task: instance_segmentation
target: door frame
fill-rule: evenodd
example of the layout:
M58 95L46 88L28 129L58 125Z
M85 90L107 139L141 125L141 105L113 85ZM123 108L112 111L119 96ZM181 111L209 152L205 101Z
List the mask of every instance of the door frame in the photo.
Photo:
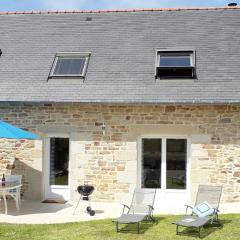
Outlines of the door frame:
M150 135L145 134L138 137L137 144L138 145L137 150L137 186L142 189L141 185L142 177L142 139L146 138L153 139L162 139L162 147L161 149L163 162L162 160L161 174L161 178L162 186L161 188L157 188L157 191L167 193L184 193L188 194L188 197L190 197L190 168L191 170L190 161L190 148L191 144L190 141L190 137L186 135L170 135L172 134L166 135L167 134L162 135L158 134ZM186 177L187 181L186 182L186 189L166 189L166 150L165 152L166 146L166 139L186 139L187 141L187 149L186 170L187 172Z
M65 189L67 193L66 194L64 198L64 200L69 200L70 198L70 190L71 182L70 173L70 169L71 163L70 165L71 157L71 141L70 134L62 133L49 133L45 135L43 141L43 175L43 200L49 199L47 196L47 192L49 187L50 189L50 186L54 186L55 189ZM69 153L68 170L69 168L68 177L68 184L65 188L64 185L50 185L49 182L49 167L50 147L50 138L68 138L69 140Z

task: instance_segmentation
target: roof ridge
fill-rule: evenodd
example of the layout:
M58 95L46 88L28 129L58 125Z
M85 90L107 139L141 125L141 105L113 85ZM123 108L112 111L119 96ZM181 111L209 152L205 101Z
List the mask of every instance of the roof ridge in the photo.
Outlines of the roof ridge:
M240 7L234 7L193 7L187 8L189 7L175 8L149 8L129 9L119 9L99 10L48 10L50 11L46 10L40 11L42 10L30 11L10 11L0 12L0 15L14 15L33 14L66 14L85 13L108 13L129 12L133 12L162 11L177 11L196 10L240 10Z

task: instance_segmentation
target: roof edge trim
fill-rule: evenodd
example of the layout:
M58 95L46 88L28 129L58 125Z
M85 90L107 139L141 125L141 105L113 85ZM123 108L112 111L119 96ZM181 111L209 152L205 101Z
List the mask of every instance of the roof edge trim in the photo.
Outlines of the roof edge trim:
M119 9L99 10L57 10L43 11L39 10L35 11L10 11L0 12L0 15L26 15L39 14L37 15L44 14L70 14L89 13L113 13L132 12L153 12L162 11L177 11L200 10L198 11L205 10L240 10L240 7L196 7L188 8L182 7L184 8L154 8L124 9Z
M159 101L46 101L37 101L32 100L26 101L21 100L17 101L18 100L12 100L14 101L9 100L3 101L5 100L0 100L0 104L51 104L90 104L88 105L95 104L103 104L122 105L126 105L130 104L135 105L144 104L149 105L147 104L158 105L176 105L180 104L185 105L240 105L240 101L238 100L219 100L213 101L215 100L209 101Z

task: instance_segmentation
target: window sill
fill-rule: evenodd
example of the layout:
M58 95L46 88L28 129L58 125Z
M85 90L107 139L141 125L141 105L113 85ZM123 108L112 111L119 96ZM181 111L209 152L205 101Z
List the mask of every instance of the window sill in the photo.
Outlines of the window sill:
M168 189L154 188L141 188L144 189L156 189L158 193L159 192L162 193L160 192L169 193L184 193L189 192L189 189Z

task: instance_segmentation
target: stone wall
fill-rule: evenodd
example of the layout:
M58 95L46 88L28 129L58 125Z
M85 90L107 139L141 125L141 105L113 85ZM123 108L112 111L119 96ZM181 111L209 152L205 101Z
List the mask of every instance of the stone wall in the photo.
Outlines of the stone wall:
M66 133L70 135L71 141L70 151L71 191L71 198L77 199L75 191L77 185L86 181L95 185L96 189L94 196L95 200L106 201L122 201L129 197L129 193L137 185L138 141L142 135L187 135L191 143L190 147L191 185L192 198L195 198L195 193L199 183L224 184L223 201L231 202L240 200L240 105L116 105L60 104L1 104L0 109L0 116L2 120L41 134L44 138L47 133ZM1 149L7 148L0 154L1 169L5 169L7 164L11 165L14 157L27 166L37 168L41 174L41 142L35 143L18 141L14 144L11 140L8 145L1 140ZM24 176L24 191L29 192L29 187L35 181L31 182ZM102 126L103 121L107 127L103 135ZM25 172L24 168L19 167L19 172ZM14 149L14 153L9 152L12 145Z
M41 198L41 190L42 186L35 183L41 183L42 179L41 180L42 173L41 169L42 161L42 145L41 141L31 140L25 140L3 139L0 138L0 175L2 180L3 174L8 175L18 175L18 174L22 175L22 182L21 195L33 199L37 199Z

